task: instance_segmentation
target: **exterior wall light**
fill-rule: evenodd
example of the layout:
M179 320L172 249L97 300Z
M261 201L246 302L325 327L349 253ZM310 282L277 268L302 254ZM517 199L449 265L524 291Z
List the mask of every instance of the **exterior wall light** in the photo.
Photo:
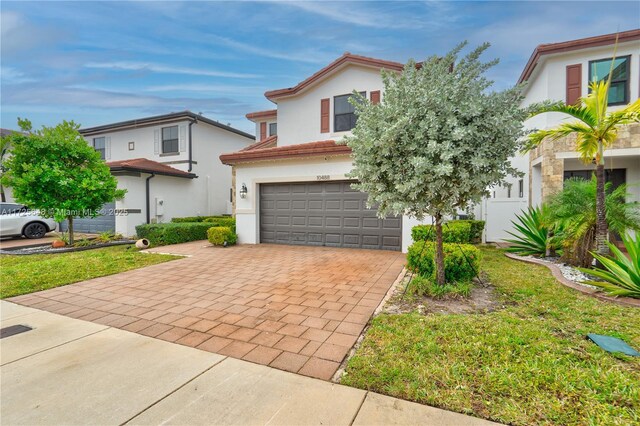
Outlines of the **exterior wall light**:
M243 183L239 192L241 198L244 199L247 197L248 190L246 185Z

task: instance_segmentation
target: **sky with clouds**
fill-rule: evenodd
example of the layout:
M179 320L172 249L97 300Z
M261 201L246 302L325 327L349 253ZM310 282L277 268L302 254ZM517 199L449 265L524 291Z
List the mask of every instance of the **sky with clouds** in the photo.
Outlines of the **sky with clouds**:
M254 128L244 117L247 112L275 107L262 95L265 91L294 85L346 52L403 62L410 58L421 59L446 52L463 40L468 40L472 46L487 41L492 44L485 59L500 58L500 64L489 72L497 89L513 85L536 45L632 29L640 27L640 2L538 1L450 1L300 2L146 1L14 2L2 0L1 4L0 126L15 129L17 116L30 118L36 127L73 119L85 127L188 109L252 133Z

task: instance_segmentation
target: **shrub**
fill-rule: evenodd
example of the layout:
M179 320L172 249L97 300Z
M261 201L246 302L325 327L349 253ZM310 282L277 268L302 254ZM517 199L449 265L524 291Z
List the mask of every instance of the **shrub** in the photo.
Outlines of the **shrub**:
M222 217L209 217L204 220L205 223L209 223L213 226L218 227L227 227L231 229L235 234L236 228L236 222L235 218L231 217L224 216Z
M505 250L521 255L530 255L542 257L546 255L547 249L551 247L553 243L549 236L549 230L543 223L543 215L541 209L537 207L535 208L529 208L528 211L522 211L520 215L516 215L517 222L511 221L517 233L507 231L515 239L506 239L505 241L513 245Z
M467 244L449 243L443 243L445 275L446 282L464 282L472 280L477 274L479 270L480 258L480 252L475 246ZM435 243L427 241L416 241L409 247L407 257L407 263L409 269L428 279L435 280Z
M435 298L454 297L469 297L472 287L471 282L452 283L448 283L442 286L423 276L419 275L414 277L408 285L407 293L416 296L427 296Z
M480 243L482 240L482 234L485 227L485 221L479 220L455 220L449 222L449 224L454 223L468 223L470 226L470 238L472 243Z
M181 217L175 217L171 219L172 224L173 223L186 223L203 222L208 220L209 219L226 219L233 218L230 216L222 216L218 215L220 216L203 216Z
M207 239L207 230L211 227L210 223L196 223L173 223L145 224L136 226L136 230L138 238L145 238L149 240L152 246L158 246L182 243L191 241Z
M213 245L218 246L222 246L225 242L229 245L234 245L237 241L237 236L230 227L222 226L216 226L208 229L207 233L208 237L208 241Z
M628 257L619 249L615 245L608 243L610 249L612 254L611 258L592 253L595 258L603 265L604 269L597 268L593 269L579 268L582 271L601 279L603 281L586 281L586 283L602 288L610 295L640 298L640 235L636 234L635 239L629 236L622 237L626 251L628 252Z
M471 225L468 223L462 223L453 221L444 223L442 227L443 238L443 242L448 243L471 243ZM419 225L412 228L412 237L414 241L435 241L436 237L435 232L435 227L432 225Z

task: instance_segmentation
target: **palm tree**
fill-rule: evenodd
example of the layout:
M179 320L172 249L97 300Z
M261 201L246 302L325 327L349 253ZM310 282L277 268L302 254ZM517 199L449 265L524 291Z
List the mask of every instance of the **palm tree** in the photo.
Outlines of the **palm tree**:
M531 117L544 113L551 112L565 113L578 121L563 123L552 129L539 130L529 134L527 143L524 151L527 152L539 145L545 139L553 141L573 134L577 136L577 152L585 163L595 163L597 188L596 195L596 210L597 216L595 236L596 252L601 255L607 255L609 251L607 244L608 227L606 218L605 197L605 189L604 150L613 144L617 137L617 130L620 125L640 122L640 99L616 111L607 111L608 95L612 72L610 72L607 80L594 81L589 85L590 93L574 105L567 105L562 102L547 102L532 106Z

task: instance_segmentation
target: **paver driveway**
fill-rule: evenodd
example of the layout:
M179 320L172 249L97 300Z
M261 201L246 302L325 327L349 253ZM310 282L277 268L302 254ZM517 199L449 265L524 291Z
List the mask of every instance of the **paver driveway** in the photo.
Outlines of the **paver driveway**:
M76 318L90 321L305 375L326 379L331 378L365 326L372 314L402 269L405 257L399 252L276 245L245 245L228 248L215 248L202 241L159 248L153 251L190 255L191 257L14 298L8 300L21 304Z

